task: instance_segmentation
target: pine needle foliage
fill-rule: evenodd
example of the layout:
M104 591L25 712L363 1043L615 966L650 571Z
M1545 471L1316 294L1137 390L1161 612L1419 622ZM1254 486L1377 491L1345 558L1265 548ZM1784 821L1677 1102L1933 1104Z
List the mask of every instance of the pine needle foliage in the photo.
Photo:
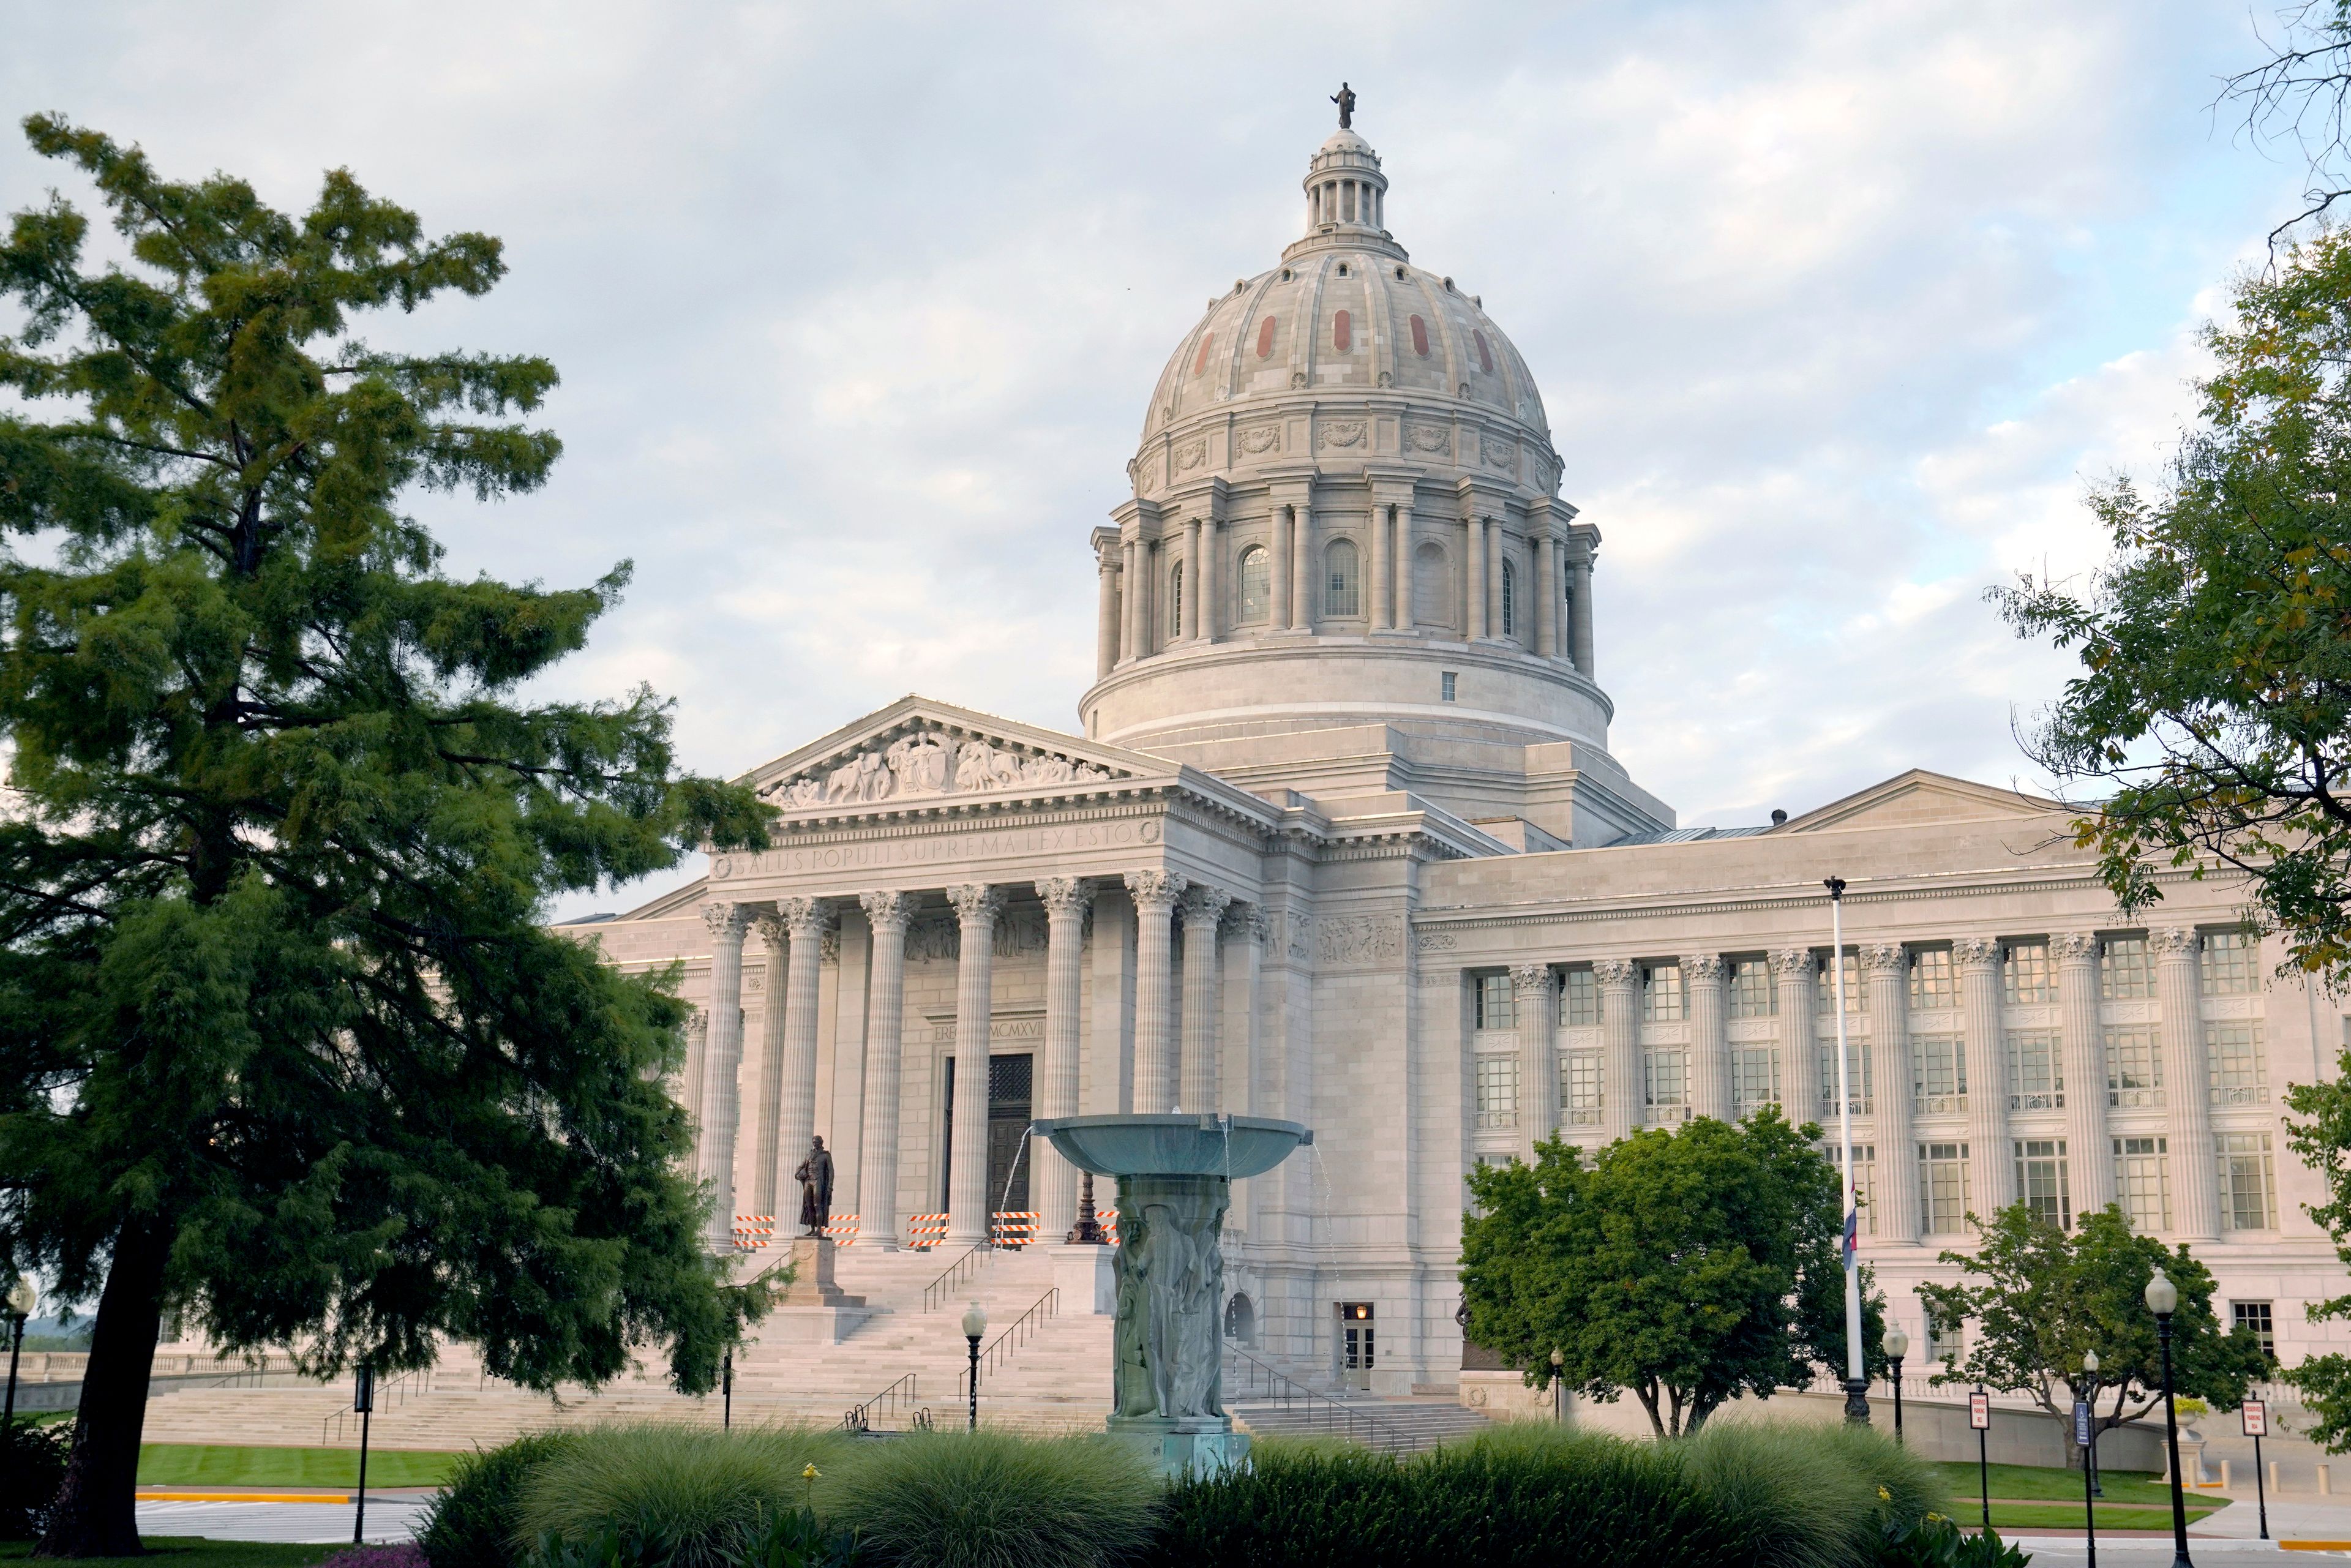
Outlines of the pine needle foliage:
M663 1345L680 1387L705 1388L758 1296L731 1291L698 1242L705 1198L677 1166L689 1133L661 1082L678 1061L684 1007L659 981L619 974L537 921L549 896L662 870L695 844L762 844L767 814L746 789L676 772L667 706L643 689L613 703L528 702L522 687L580 646L628 580L625 563L590 587L557 590L446 575L439 544L399 507L420 489L499 499L540 488L561 448L526 419L557 383L553 366L530 356L381 351L357 335L365 317L489 289L506 270L496 240L473 233L430 238L416 217L333 171L307 214L279 213L232 176L178 183L106 135L35 115L27 139L95 183L128 259L91 262L89 221L62 196L16 215L0 251L0 291L16 316L0 360L0 727L13 792L0 819L0 1270L36 1268L99 1308L71 1462L41 1551L77 1557L136 1552L132 1499L141 1410L161 1318L178 1312L230 1349L289 1344L314 1373L423 1366L444 1336L477 1344L491 1373L536 1387L613 1377L640 1346Z

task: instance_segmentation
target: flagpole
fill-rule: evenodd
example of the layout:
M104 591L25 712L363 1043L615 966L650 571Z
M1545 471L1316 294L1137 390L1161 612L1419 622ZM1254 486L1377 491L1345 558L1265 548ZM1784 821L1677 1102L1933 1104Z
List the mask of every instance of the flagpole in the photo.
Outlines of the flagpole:
M1863 1313L1857 1260L1858 1201L1852 1131L1852 1103L1849 1074L1845 988L1841 924L1842 897L1847 883L1834 875L1823 882L1832 902L1834 1002L1836 1024L1838 1098L1842 1148L1844 1221L1841 1243L1844 1268L1845 1334L1847 1364L1845 1417L1850 1424L1868 1425L1869 1416L1862 1331Z

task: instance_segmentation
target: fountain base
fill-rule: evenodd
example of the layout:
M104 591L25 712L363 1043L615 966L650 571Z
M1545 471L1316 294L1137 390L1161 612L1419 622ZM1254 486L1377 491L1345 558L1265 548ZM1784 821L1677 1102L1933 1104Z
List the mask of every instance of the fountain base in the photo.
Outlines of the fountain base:
M1247 1467L1251 1437L1234 1430L1229 1416L1128 1416L1113 1415L1107 1418L1107 1436L1143 1449L1158 1472L1166 1477L1207 1477Z

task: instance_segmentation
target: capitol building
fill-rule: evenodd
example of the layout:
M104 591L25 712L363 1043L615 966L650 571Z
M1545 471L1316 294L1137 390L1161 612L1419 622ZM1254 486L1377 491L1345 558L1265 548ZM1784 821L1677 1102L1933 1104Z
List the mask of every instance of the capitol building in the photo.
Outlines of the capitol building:
M2106 1204L2210 1265L2222 1316L2268 1333L2289 1363L2329 1339L2302 1309L2346 1289L2331 1242L2303 1211L2323 1187L2287 1147L2285 1089L2331 1074L2347 1020L2321 990L2273 978L2279 951L2243 932L2239 889L2167 872L2159 904L2122 915L2053 801L1917 770L1766 824L1685 828L1612 754L1603 518L1580 513L1532 371L1472 287L1416 261L1390 230L1389 182L1371 144L1343 127L1307 160L1300 236L1270 266L1209 298L1145 393L1138 445L1086 551L1097 583L1096 674L1065 734L913 695L743 774L780 811L768 852L714 854L705 879L625 915L565 927L628 969L681 967L695 1017L679 1094L695 1118L718 1249L789 1234L811 1135L832 1151L841 1270L924 1244L941 1260L998 1232L1060 1242L1077 1221L1078 1175L1025 1131L1032 1118L1133 1111L1272 1115L1311 1126L1312 1150L1238 1187L1225 1233L1226 1331L1270 1360L1381 1394L1451 1393L1464 1378L1457 1262L1468 1171L1558 1136L1593 1149L1635 1130L1779 1106L1834 1130L1837 1079L1826 876L1845 878L1844 959L1862 1252L1920 1359L1948 1353L1962 1326L1928 1322L1916 1290L1972 1243L1965 1218L2024 1199L2058 1224Z

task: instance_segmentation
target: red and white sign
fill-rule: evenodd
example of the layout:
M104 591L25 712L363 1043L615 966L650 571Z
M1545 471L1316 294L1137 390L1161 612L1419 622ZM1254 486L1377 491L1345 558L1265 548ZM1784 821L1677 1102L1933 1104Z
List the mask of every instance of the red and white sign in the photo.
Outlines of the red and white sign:
M2250 1437L2267 1437L2265 1402L2256 1399L2247 1399L2241 1406L2242 1427L2243 1435Z
M1968 1396L1969 1423L1971 1429L1983 1430L1988 1429L1991 1423L1991 1410L1989 1394L1977 1392Z

